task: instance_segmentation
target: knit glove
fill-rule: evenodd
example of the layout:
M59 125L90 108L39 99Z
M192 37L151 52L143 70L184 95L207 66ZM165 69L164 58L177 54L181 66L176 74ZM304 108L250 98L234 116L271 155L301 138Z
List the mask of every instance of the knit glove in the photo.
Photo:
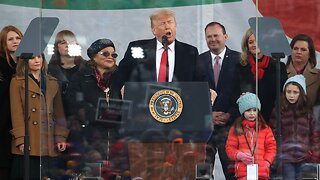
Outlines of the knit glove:
M236 156L237 159L243 162L248 165L249 164L253 164L253 160L254 160L250 153L248 153L238 152Z

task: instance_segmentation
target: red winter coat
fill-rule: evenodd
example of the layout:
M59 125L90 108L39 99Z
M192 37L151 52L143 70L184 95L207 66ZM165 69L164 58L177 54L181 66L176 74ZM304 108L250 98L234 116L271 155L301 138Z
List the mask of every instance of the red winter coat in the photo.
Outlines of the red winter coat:
M260 129L258 133L258 143L255 152L259 153L258 154L258 159L254 159L256 165L258 162L258 174L259 178L265 178L269 177L269 167L266 167L265 161L268 161L271 165L275 157L276 153L276 142L271 128L268 126L264 129ZM230 129L226 145L226 152L228 156L231 160L235 161L235 171L237 178L243 178L247 176L246 164L236 158L237 153L241 151L242 152L250 152L247 142L245 138L244 134L237 136L234 131L234 126ZM254 144L256 141L256 134L254 133ZM246 138L250 141L250 136ZM253 155L256 158L256 154ZM254 128L253 131L255 132ZM250 148L253 149L253 147Z

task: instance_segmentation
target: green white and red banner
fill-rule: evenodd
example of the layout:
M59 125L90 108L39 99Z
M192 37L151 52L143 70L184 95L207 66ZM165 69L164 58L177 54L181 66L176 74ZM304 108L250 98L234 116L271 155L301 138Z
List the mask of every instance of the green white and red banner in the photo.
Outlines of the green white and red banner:
M258 16L273 16L279 19L289 40L296 34L303 33L310 35L315 42L317 51L320 52L320 0L314 0L303 1L299 0L195 0L53 0L49 1L35 0L0 0L0 10L1 14L0 27L10 24L17 26L24 33L29 23L33 18L41 16L52 16L60 18L60 22L54 34L61 30L66 29L73 31L76 35L79 42L82 47L83 56L87 58L86 53L87 47L95 40L99 38L108 38L114 41L118 52L120 56L117 60L121 60L128 43L133 40L149 38L153 38L150 27L149 15L158 8L170 8L176 12L177 26L177 39L188 43L198 47L200 53L207 50L204 34L204 28L206 24L212 21L218 21L225 25L229 38L227 45L231 48L240 51L240 45L241 39L245 31L249 28L248 18ZM54 37L49 41L53 43Z

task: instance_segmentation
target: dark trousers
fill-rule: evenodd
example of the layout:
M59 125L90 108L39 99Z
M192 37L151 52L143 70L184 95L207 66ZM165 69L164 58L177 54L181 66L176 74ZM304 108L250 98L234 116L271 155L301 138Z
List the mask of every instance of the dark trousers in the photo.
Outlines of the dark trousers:
M0 179L5 179L3 180L8 179L9 179L10 175L10 168L6 167L0 167Z
M218 152L221 163L226 180L235 180L234 161L231 161L228 157L225 150L225 146L230 126L216 126L209 139L207 143L206 152L206 163L210 163L214 168L215 160L215 156L217 152Z
M39 180L45 177L49 177L52 179L58 179L54 177L57 176L56 161L55 157L41 156L43 157L37 156L30 156L29 159L29 179L32 180ZM24 179L24 156L22 155L13 155L13 160L11 174L11 180L15 180Z
M298 180L302 179L301 169L302 163L283 163L282 166L282 170L283 180Z

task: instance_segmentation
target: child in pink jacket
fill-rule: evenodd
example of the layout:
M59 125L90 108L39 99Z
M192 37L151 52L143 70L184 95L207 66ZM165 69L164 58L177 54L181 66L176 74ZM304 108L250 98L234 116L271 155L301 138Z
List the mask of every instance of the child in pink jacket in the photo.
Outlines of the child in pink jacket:
M275 157L276 153L276 142L271 128L267 125L260 112L261 108L260 102L258 98L255 94L251 93L246 93L240 97L237 101L241 115L236 121L234 125L231 127L226 144L226 152L229 158L235 161L235 170L237 179L245 180L247 176L247 165L252 164L258 164L258 174L259 180L267 180L269 176L270 165L271 165Z

